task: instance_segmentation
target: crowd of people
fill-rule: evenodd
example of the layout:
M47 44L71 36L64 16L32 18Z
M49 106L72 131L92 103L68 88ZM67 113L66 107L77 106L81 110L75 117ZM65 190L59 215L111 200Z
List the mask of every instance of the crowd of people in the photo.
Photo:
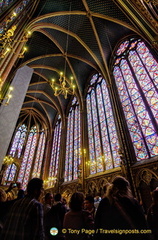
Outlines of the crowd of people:
M43 203L40 202L40 196L43 191L43 181L37 177L30 180L27 186L26 195L19 184L17 199L7 201L5 192L1 189L0 194L0 239L7 240L61 240L133 240L158 240L158 189L155 189L152 194L153 202L146 217L142 208L142 207L132 194L129 183L123 176L117 176L110 185L108 184L104 197L96 196L84 196L84 194L80 192L76 192L72 194L69 204L67 203L66 199L63 199L60 193L55 194L49 193L45 194Z

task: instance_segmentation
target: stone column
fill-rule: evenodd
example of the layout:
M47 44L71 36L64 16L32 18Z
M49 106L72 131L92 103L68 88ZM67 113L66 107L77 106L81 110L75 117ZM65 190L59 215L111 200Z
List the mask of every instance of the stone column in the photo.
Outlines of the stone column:
M12 87L14 88L12 93L12 97L10 100L9 105L6 106L2 105L0 107L0 169L2 164L3 159L7 153L8 148L18 119L23 103L29 84L32 77L33 71L34 70L28 67L29 66L25 66L17 70L16 74L11 84Z

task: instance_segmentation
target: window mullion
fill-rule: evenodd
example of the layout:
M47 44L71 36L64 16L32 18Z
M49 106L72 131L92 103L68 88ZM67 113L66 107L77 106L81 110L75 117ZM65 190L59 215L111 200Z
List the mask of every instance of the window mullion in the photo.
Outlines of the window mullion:
M102 94L101 94L103 105L104 112L106 125L107 132L109 145L111 153L113 168L114 166L114 162L112 150L111 143L110 135L109 130L107 119L107 116L105 106L105 105L103 96L103 91L101 86L101 92ZM106 166L104 162L105 168Z
M95 162L96 160L96 153L95 148L96 150L96 145L94 139L95 141L94 127L94 120L92 108L93 108L92 103L92 97L90 93L90 97L91 111L92 120L92 124L93 128L92 126L93 138L93 147L95 158ZM95 170L97 173L97 167L95 164ZM94 93L95 93L95 92L93 89Z

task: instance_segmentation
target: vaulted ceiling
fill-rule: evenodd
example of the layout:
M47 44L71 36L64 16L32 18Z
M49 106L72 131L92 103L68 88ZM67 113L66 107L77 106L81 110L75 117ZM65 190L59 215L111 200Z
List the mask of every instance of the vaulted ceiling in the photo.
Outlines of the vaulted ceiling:
M90 77L96 71L101 73L108 81L110 74L110 58L114 51L115 47L122 38L131 34L139 34L139 29L137 29L128 15L118 6L117 1L111 0L41 0L30 22L25 28L33 33L27 43L28 50L23 59L19 62L18 67L26 65L34 69L33 77L29 86L23 106L20 115L19 122L31 116L39 122L45 122L47 128L51 127L58 112L63 119L72 95L65 99L62 94L56 97L49 83L53 77L58 85L59 74L66 69L66 79L69 83L69 77L73 75L75 87L75 93L80 103L82 109L84 92Z

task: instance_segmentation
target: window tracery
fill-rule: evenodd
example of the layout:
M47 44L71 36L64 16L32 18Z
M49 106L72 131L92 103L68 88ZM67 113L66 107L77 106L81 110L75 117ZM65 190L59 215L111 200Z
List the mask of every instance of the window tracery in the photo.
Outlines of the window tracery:
M95 74L91 79L86 99L87 111L88 132L89 148L90 170L90 174L94 174L100 172L120 166L120 157L118 153L119 146L113 114L110 99L108 90L106 82L99 74Z
M43 129L41 133L40 133L38 146L36 156L33 170L32 175L32 177L37 177L39 178L40 176L43 159L45 146L46 140L45 134Z
M30 131L28 137L24 154L20 169L17 181L22 183L24 189L25 189L29 179L34 156L37 142L37 127L35 126L33 126Z
M54 177L58 177L57 176L59 165L59 159L60 147L61 135L62 123L60 115L59 114L58 119L55 126L54 133L52 148L51 158L50 162L49 173L49 180L50 180L48 184L48 185L50 188L53 183Z
M69 181L77 179L78 177L79 166L81 162L81 157L80 153L81 147L81 139L80 120L80 109L79 104L76 98L74 97L69 113L68 117L67 130L66 150L65 165L65 181Z
M121 43L117 51L116 50L115 61L113 71L114 76L125 116L130 134L131 138L135 151L137 161L150 158L158 155L158 88L158 77L157 73L158 65L145 43L141 39L131 38Z

